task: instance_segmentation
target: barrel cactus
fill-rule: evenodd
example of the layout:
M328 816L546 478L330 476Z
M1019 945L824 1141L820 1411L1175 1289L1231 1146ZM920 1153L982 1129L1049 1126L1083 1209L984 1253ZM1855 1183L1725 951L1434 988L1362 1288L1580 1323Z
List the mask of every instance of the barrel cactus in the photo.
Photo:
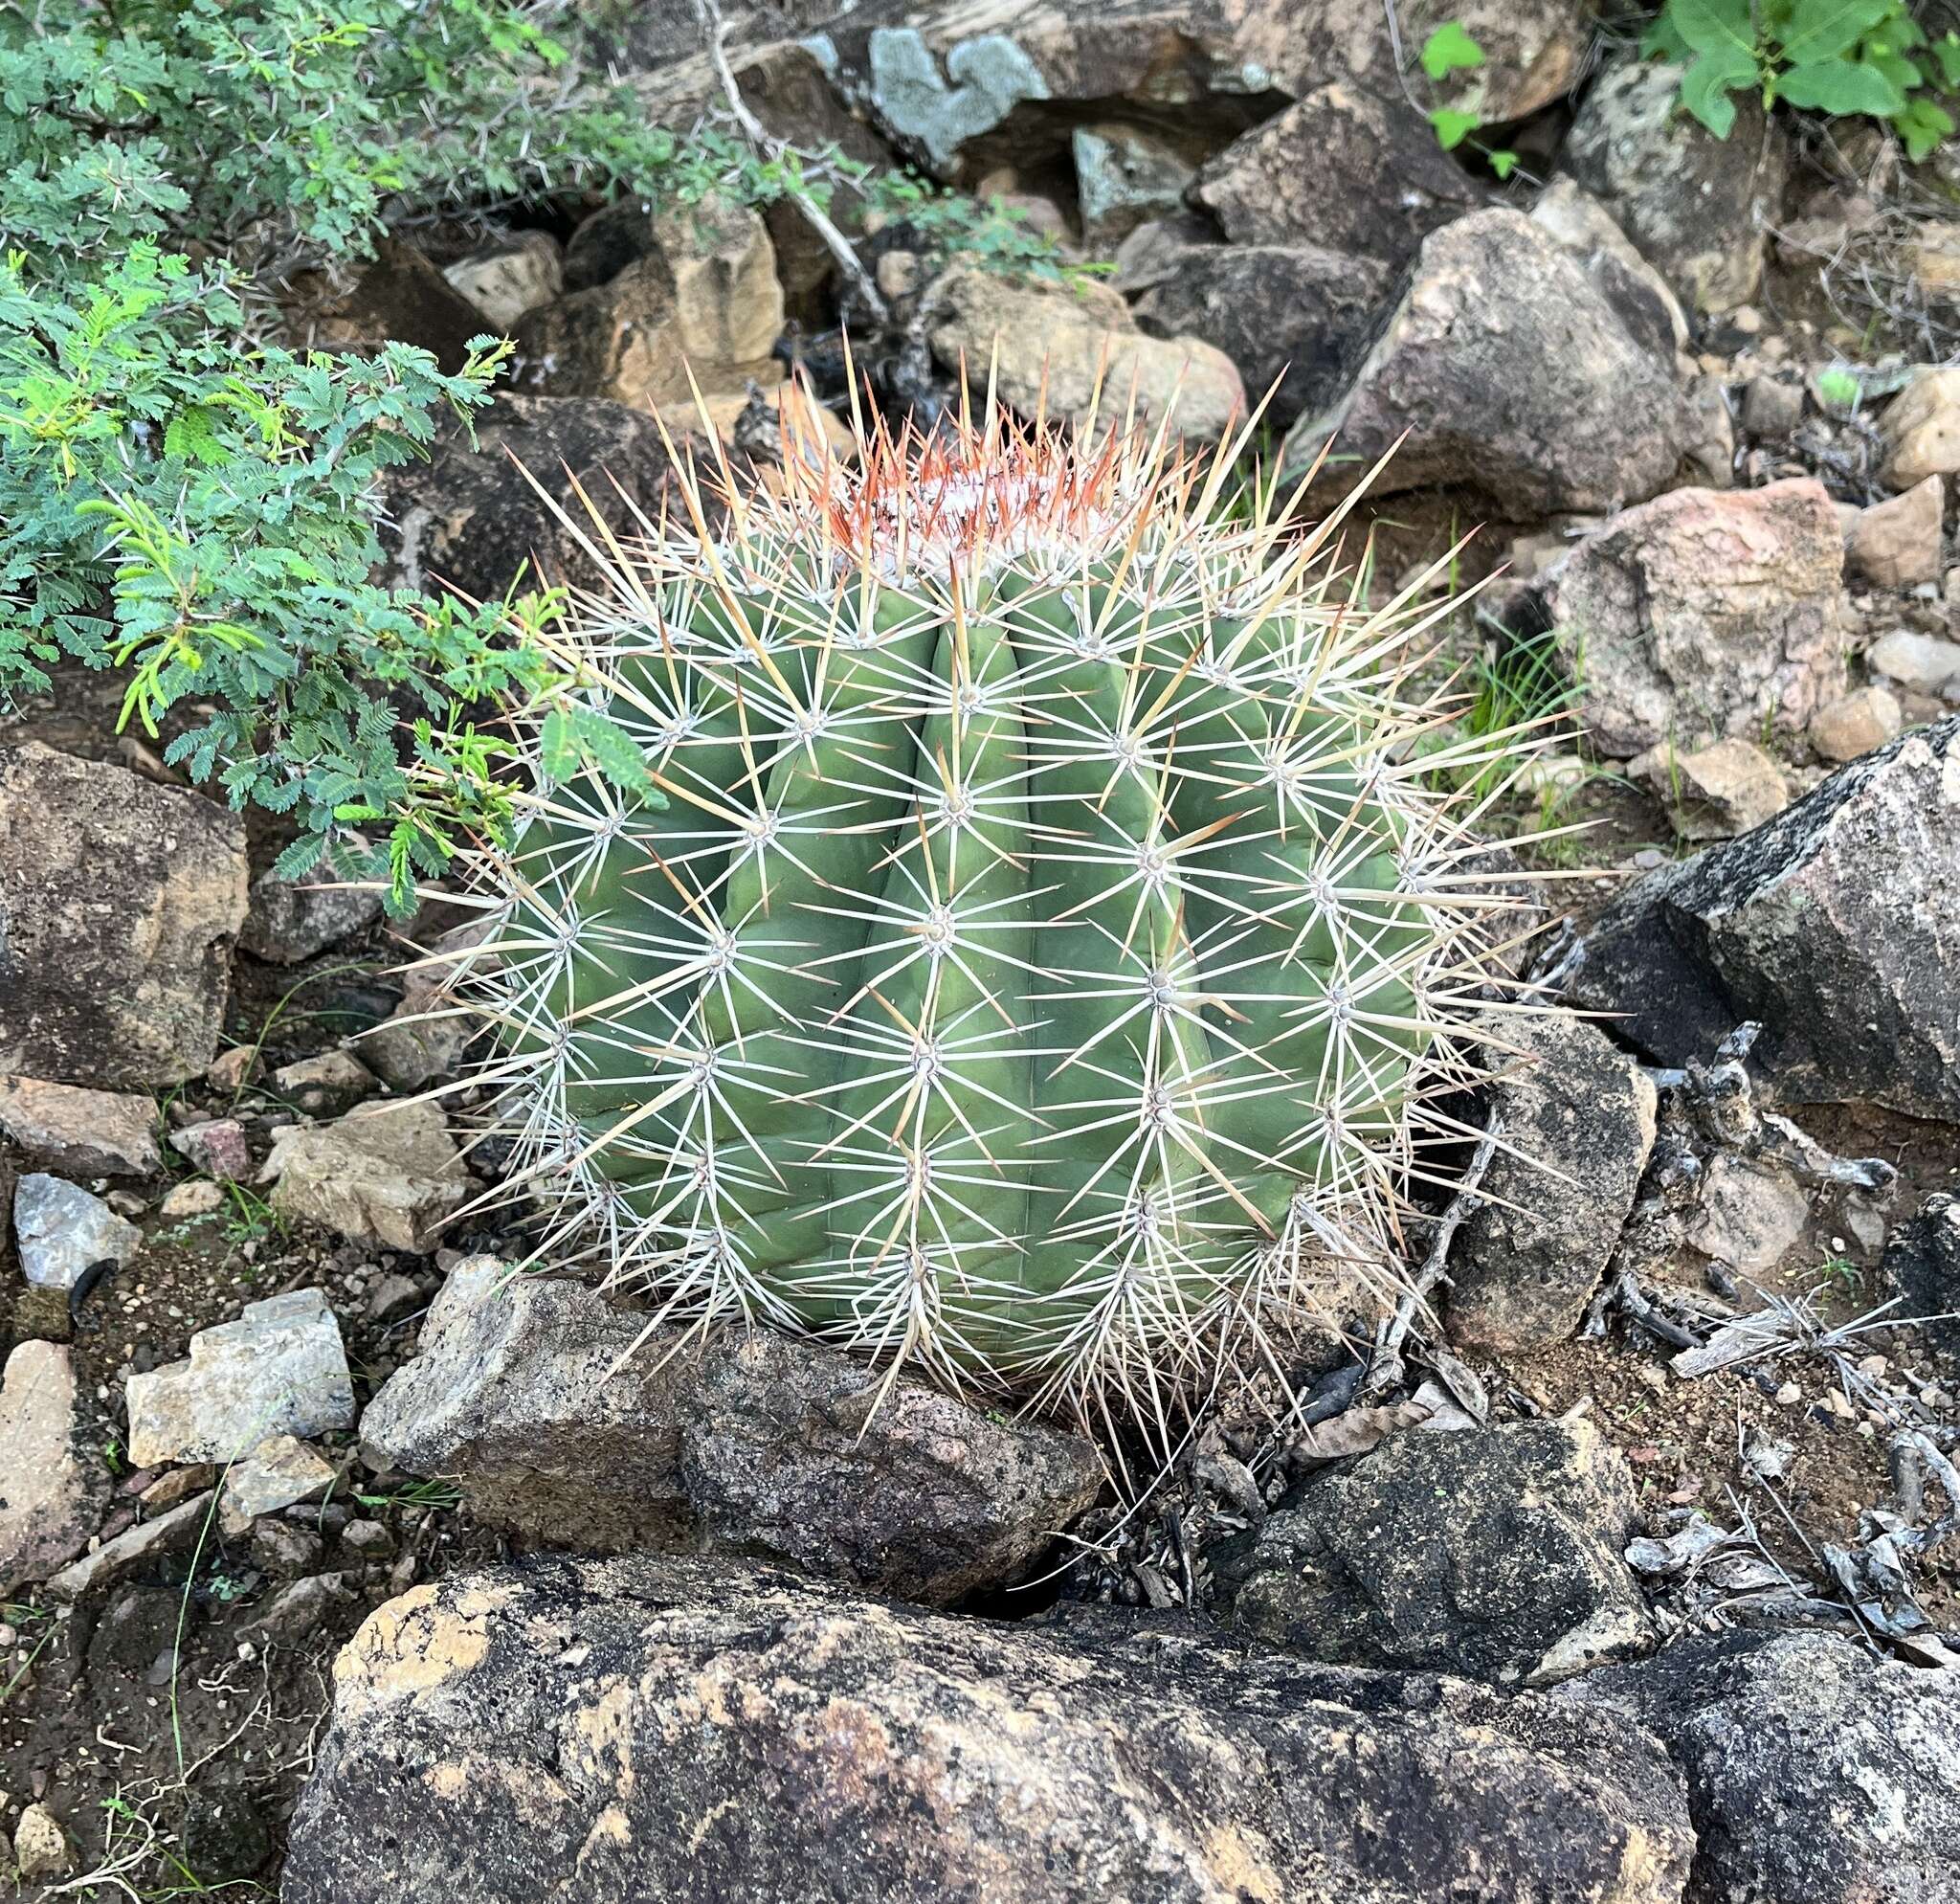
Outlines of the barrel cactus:
M671 516L628 544L587 523L588 551L608 576L569 615L585 706L632 738L649 781L548 746L517 843L487 867L505 925L477 986L502 1037L493 1072L531 1192L559 1202L543 1253L590 1246L656 1296L661 1316L803 1331L954 1385L988 1384L1086 1409L1117 1394L1151 1411L1294 1331L1349 1326L1391 1288L1404 1195L1440 1129L1433 1105L1472 1062L1460 1034L1481 1002L1471 932L1489 916L1445 766L1418 744L1446 715L1405 695L1439 607L1428 592L1370 609L1333 523L1302 537L1276 507L1222 509L1230 454L1192 460L1160 435L1019 428L990 411L924 441L863 434L849 464L792 429L784 471L764 482L689 481Z

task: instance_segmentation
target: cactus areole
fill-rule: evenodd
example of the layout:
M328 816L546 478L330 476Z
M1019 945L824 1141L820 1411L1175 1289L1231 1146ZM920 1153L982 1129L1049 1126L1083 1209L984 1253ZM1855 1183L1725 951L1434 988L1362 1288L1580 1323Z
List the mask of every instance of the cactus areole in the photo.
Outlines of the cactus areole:
M1402 1195L1438 1124L1429 1106L1467 1073L1454 1030L1481 1005L1468 942L1489 910L1437 756L1415 744L1442 716L1402 697L1440 610L1430 592L1371 608L1333 524L1303 536L1271 505L1222 509L1229 466L1125 431L1066 434L1006 423L990 409L929 442L872 436L849 466L785 424L791 453L771 487L719 475L713 532L703 483L633 543L587 530L610 581L574 601L569 621L592 704L635 738L664 807L578 767L540 782L516 847L490 868L507 921L480 986L503 1034L497 1076L535 1189L566 1199L548 1249L588 1239L678 1319L731 1318L814 1333L954 1384L988 1381L1050 1400L1160 1396L1295 1328L1368 1324L1367 1292L1392 1261Z

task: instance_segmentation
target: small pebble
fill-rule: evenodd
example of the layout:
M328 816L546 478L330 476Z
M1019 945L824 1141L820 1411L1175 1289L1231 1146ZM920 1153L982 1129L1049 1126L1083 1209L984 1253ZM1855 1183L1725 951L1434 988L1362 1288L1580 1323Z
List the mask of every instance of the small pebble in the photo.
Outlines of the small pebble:
M1803 1392L1799 1384L1793 1381L1783 1383L1776 1391L1773 1400L1778 1406L1792 1407L1800 1403L1803 1399Z

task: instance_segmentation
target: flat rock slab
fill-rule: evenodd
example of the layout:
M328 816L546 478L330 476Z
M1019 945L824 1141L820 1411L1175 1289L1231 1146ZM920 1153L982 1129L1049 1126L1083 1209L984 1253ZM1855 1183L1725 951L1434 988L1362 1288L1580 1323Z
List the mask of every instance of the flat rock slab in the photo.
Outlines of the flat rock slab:
M540 1559L415 1588L373 1613L337 1661L334 1720L291 1827L283 1904L534 1904L543 1872L562 1904L818 1904L926 1899L968 1904L1235 1904L1235 1900L1338 1899L1352 1904L1678 1904L1692 1846L1680 1781L1656 1743L1633 1723L1439 1679L1326 1669L1278 1657L1242 1657L1194 1639L1140 1633L1112 1616L1080 1612L1058 1629L949 1619L857 1600L769 1570L720 1570L710 1561Z
M1406 1431L1309 1484L1298 1505L1271 1515L1231 1612L1236 1628L1325 1661L1459 1672L1502 1685L1542 1685L1650 1647L1655 1636L1638 1586L1621 1557L1637 1514L1633 1480L1622 1457L1584 1420L1441 1432Z
M276 1434L306 1436L349 1429L356 1421L351 1380L338 1324L322 1290L294 1291L249 1305L237 1319L192 1335L189 1359L127 1378L128 1458L138 1467L167 1462L232 1462Z
M1875 1660L1861 1646L1831 1633L1736 1633L1687 1638L1649 1661L1601 1671L1560 1691L1562 1702L1621 1712L1656 1732L1685 1773L1698 1843L1687 1896L1698 1904L1948 1904L1960 1895L1960 1674Z
M243 1534L257 1516L324 1496L338 1475L338 1468L301 1440L288 1433L271 1437L225 1470L220 1496L220 1524L226 1534Z
M83 1465L76 1377L67 1346L32 1339L18 1344L8 1357L0 1392L0 1595L41 1580L79 1552L97 1527L102 1503L100 1462Z
M655 1330L579 1283L520 1278L487 1256L454 1268L424 1321L419 1355L380 1389L362 1419L363 1441L373 1463L458 1480L477 1515L556 1544L609 1551L635 1546L695 1551L705 1541L795 1562L818 1573L939 1605L1016 1579L1099 1494L1103 1471L1087 1442L1051 1427L1003 1420L915 1383L900 1381L882 1396L877 1373L832 1349L770 1334L702 1342L679 1329Z
M1570 1002L1617 1015L1615 1033L1655 1062L1676 1066L1704 1057L1745 1019L1765 1025L1753 1057L1784 1103L1869 1101L1910 1116L1960 1122L1960 717L1909 732L1835 773L1770 823L1642 879L1621 894L1588 934L1563 979Z
M248 872L243 818L199 795L158 785L115 765L80 760L33 743L0 750L0 1064L6 1071L80 1085L141 1090L201 1076L214 1058L227 997L232 951L246 912Z
M162 1167L155 1133L156 1108L147 1097L67 1086L32 1078L0 1076L0 1130L35 1162L75 1176L147 1176Z
M129 1259L143 1240L142 1231L90 1193L63 1179L41 1172L21 1176L13 1196L13 1224L22 1270L30 1284L45 1288L72 1291L91 1266L103 1261L118 1266Z

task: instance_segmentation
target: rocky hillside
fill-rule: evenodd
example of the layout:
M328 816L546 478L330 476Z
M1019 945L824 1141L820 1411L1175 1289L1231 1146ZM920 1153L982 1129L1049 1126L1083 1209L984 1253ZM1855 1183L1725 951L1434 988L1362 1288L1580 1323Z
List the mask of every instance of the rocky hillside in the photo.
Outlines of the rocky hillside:
M1462 1009L1522 992L1496 1077L1445 1105L1447 1169L1410 1174L1397 1306L1340 1317L1339 1355L1284 1357L1206 1394L1164 1461L1120 1406L1090 1424L935 1388L785 1333L683 1332L610 1280L603 1240L542 1235L476 1072L494 1043L454 992L492 929L463 878L431 879L403 919L370 882L274 870L298 822L225 804L166 751L195 696L150 740L118 727L123 682L72 663L0 716L0 1791L21 1895L386 1904L469 1900L1228 1904L1948 1904L1960 1895L1960 144L1737 90L1725 138L1682 107L1682 66L1641 52L1646 16L1580 0L1112 0L743 8L631 0L579 11L568 88L618 77L648 123L835 171L826 210L790 194L472 196L403 222L370 262L291 270L269 319L294 346L358 354L405 342L458 370L486 332L515 344L489 407L388 474L373 503L391 587L493 602L527 576L594 590L607 551L546 499L577 485L622 539L676 520L687 460L768 486L814 435L853 457L852 409L929 434L971 387L1032 421L1229 443L1311 524L1375 471L1343 547L1359 602L1435 611L1410 695L1437 699L1433 773L1464 795L1508 901ZM1549 739L1522 766L1489 739L1522 721Z

